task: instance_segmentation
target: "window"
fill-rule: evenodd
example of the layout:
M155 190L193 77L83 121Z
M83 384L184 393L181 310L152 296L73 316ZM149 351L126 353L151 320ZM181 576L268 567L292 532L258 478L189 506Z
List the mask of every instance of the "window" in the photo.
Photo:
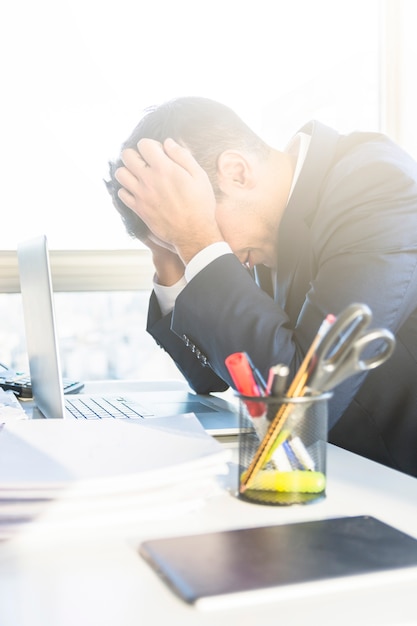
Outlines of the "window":
M415 85L415 63L417 56L417 40L415 36L415 25L417 21L417 4L412 0L385 0L382 24L382 30L381 65L383 69L382 76L382 129L407 150L417 160L417 125L415 113L417 109L417 93Z
M2 176L2 221L0 231L0 358L19 368L26 366L15 250L18 241L45 232L49 241L55 291L57 315L65 375L78 378L178 376L178 372L143 330L152 272L149 256L140 243L129 239L104 187L108 159L118 156L119 148L147 106L180 95L200 95L217 99L231 106L270 143L281 149L304 122L315 118L344 132L355 130L384 130L417 156L414 73L417 46L413 30L417 15L415 0L215 0L153 0L147 3L136 0L36 0L13 0L2 11L0 50L2 57L2 114L0 118L0 161Z
M137 122L144 108L172 97L191 94L212 97L232 106L267 140L282 148L303 123L314 117L341 130L379 128L379 0L314 0L186 0L139 2L135 0L102 1L82 0L13 0L3 10L0 46L2 57L2 114L0 119L3 220L0 232L0 249L14 249L18 240L46 232L52 249L105 249L138 248L138 244L128 238L101 181L107 173L107 159L117 156L121 142Z
M167 379L181 379L180 373L168 355L161 349L156 346L152 338L145 330L147 304L149 293L145 290L136 291L65 293L60 292L55 294L55 309L63 376L75 380L126 379L156 380ZM29 372L28 366L21 299L19 293L0 294L0 362L4 363L18 371Z

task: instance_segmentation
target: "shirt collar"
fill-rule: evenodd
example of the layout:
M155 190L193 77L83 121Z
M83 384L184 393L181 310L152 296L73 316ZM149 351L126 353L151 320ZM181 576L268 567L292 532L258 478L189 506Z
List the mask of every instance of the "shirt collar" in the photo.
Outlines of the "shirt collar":
M288 198L287 205L298 179L306 157L311 140L311 136L304 132L300 132L295 135L286 148L286 152L293 155L297 156L297 159L292 182Z

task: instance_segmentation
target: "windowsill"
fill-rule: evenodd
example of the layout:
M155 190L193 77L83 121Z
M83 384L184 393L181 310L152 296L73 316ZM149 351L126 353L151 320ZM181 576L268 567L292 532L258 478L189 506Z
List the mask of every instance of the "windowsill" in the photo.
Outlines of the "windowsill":
M67 250L63 251L51 250L50 255L51 271L54 290L66 292L77 291L127 291L152 288L152 279L154 270L149 250ZM20 284L16 251L0 251L0 293L15 293L20 292Z

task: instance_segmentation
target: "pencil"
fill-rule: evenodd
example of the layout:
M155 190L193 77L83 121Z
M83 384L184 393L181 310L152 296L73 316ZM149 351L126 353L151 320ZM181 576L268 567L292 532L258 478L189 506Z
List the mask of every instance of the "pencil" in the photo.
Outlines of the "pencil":
M292 410L291 403L286 403L281 406L267 431L256 452L247 470L241 480L240 489L242 493L247 489L259 470L263 467L270 453L273 449L274 444L279 433ZM328 315L322 323L305 356L302 363L289 387L287 394L287 398L304 396L306 392L306 382L308 377L310 365L319 344L329 328L336 318L332 315Z

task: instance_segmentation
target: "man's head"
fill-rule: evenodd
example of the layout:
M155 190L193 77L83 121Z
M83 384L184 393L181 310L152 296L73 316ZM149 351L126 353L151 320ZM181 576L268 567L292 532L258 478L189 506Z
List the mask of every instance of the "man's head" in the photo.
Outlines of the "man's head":
M201 167L207 172L217 200L223 196L218 180L218 161L221 154L229 150L235 150L253 153L262 158L267 156L270 149L239 117L236 113L226 106L206 98L196 97L184 97L169 101L159 106L149 108L129 137L122 145L122 149L129 148L135 149L139 140L143 138L153 139L162 142L169 137L188 148ZM123 165L120 159L109 164L110 179L106 184L114 205L119 212L130 235L143 240L148 233L148 229L141 219L122 202L118 196L120 185L115 177L116 170Z

